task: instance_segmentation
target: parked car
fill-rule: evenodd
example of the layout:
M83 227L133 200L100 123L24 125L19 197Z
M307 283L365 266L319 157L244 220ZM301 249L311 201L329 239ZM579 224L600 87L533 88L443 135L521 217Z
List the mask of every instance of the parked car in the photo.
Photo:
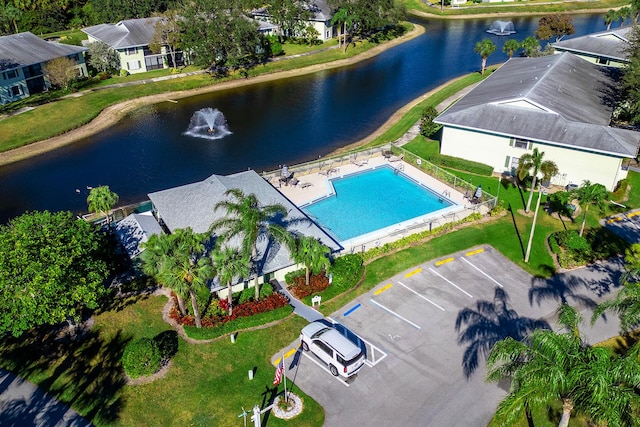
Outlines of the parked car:
M359 347L335 329L320 321L316 321L311 323L302 329L301 334L301 345L304 351L310 351L327 365L332 375L348 378L358 372L364 366L365 356Z

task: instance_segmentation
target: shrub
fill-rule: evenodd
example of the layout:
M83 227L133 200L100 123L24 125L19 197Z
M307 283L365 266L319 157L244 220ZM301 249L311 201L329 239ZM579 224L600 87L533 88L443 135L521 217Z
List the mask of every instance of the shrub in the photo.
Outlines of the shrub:
M234 297L234 300L239 304L254 300L255 292L254 288L247 288L240 292L237 298Z
M420 134L425 137L429 138L437 132L439 131L442 126L432 121L437 117L438 113L434 106L427 106L423 112L420 123Z
M426 160L433 164L440 166L462 171L464 171L484 176L490 176L493 172L493 167L482 163L467 160L456 157L449 156L438 154L433 154L428 156Z
M206 314L213 316L225 315L225 310L223 309L221 305L221 301L217 298L212 298L207 310L206 309Z
M104 71L103 72L99 72L98 75L99 80L106 80L110 78L110 74Z
M360 279L364 271L363 258L358 254L350 254L337 258L334 262L329 272L333 275L332 286L333 286L343 289L348 289L354 286Z
M153 339L157 346L162 360L167 361L173 357L177 353L179 345L178 342L178 333L174 330L167 330L156 335Z
M152 374L159 370L161 365L161 354L156 341L150 338L144 337L129 343L125 348L121 361L127 375L132 378L137 378L141 376L147 376Z
M274 293L273 287L271 283L264 283L260 288L260 299L264 299Z
M285 274L285 282L289 285L293 285L296 277L303 276L305 276L306 272L306 270L302 269L294 271Z
M123 69L121 69L119 73L120 76L122 77L126 77L130 74L129 73L127 70Z
M624 201L627 189L629 184L628 183L627 179L622 179L624 180L619 181L614 192L611 193L611 199L617 202L621 202Z

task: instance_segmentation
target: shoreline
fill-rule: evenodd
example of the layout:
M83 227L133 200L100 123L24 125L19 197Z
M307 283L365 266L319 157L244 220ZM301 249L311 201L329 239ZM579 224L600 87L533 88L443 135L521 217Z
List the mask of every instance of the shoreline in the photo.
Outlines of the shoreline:
M426 31L424 26L412 22L413 28L402 36L381 44L353 57L291 70L265 74L247 79L238 79L220 83L196 89L170 92L142 97L114 104L104 109L89 123L54 137L32 143L15 149L0 153L0 166L13 163L57 149L98 133L117 123L128 113L145 106L163 102L174 102L179 99L241 87L311 74L321 71L350 66L374 57L388 49L418 37Z

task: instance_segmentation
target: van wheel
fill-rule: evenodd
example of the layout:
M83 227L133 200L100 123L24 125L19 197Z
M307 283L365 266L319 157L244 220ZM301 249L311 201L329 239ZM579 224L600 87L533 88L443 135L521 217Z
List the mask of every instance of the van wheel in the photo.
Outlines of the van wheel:
M338 376L338 371L336 367L332 365L330 365L329 368L330 371L333 376Z
M309 351L309 347L307 343L304 341L302 341L301 344L303 350L305 351Z

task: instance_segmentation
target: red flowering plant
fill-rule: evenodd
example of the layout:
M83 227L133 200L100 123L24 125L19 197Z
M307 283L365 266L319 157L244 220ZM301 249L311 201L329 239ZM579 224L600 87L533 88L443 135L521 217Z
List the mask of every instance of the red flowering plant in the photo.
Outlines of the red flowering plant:
M307 287L304 275L294 277L290 291L296 298L301 299L307 296L324 291L329 285L329 281L324 271L319 274L310 276L309 284Z

